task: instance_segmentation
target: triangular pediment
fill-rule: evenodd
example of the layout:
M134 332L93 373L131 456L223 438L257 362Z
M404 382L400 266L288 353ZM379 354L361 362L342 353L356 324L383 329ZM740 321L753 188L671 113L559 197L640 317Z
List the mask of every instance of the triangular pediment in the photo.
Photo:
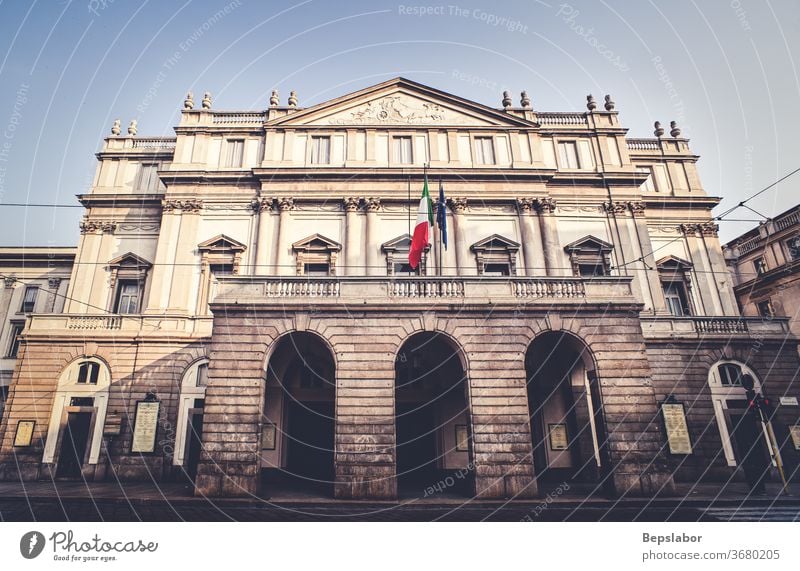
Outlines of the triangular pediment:
M131 252L127 253L115 258L108 262L108 266L113 267L121 268L120 267L146 269L150 268L152 264L143 258Z
M200 243L197 248L200 250L223 251L242 251L246 249L245 245L221 233L220 235Z
M296 242L292 245L293 250L298 251L341 251L341 245L333 240L330 239L317 233Z
M311 125L323 127L350 126L503 126L533 126L534 124L521 118L463 98L402 78L398 78L316 105L274 120L268 124L276 126Z
M568 252L595 251L609 252L613 249L613 245L592 235L588 235L567 245L564 249Z
M669 255L662 258L657 261L656 264L658 268L667 270L671 269L678 270L687 270L692 268L692 263L673 255Z
M477 242L470 247L474 251L515 251L520 248L520 244L514 241L497 234L494 234Z
M410 250L412 239L411 235L406 233L388 241L381 245L382 252L396 252L394 251L406 252ZM430 250L431 245L427 244L424 249L426 252Z

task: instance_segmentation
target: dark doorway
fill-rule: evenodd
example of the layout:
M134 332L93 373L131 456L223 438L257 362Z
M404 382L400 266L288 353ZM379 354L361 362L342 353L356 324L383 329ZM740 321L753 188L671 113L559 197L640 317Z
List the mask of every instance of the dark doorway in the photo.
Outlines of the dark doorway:
M88 444L92 413L86 412L70 412L63 433L56 475L60 478L80 478Z
M203 409L204 399L195 399L195 403L194 408L189 409L188 438L188 448L186 460L186 475L190 481L194 482L196 476L202 448Z
M466 376L459 357L450 340L442 335L434 333L420 333L412 337L401 347L395 369L396 465L398 493L401 498L419 498L470 495L474 492L474 475L471 469L471 440L468 435L470 419L466 393Z
M541 490L566 481L571 486L585 484L592 490L596 489L596 483L602 479L605 469L605 434L601 400L589 350L576 338L564 333L548 332L536 338L529 347L526 356L527 391L534 469Z
M264 489L272 497L312 499L320 496L333 497L335 478L335 365L332 354L321 338L306 332L296 332L281 338L268 365L264 409L262 420L262 460Z
M289 433L287 471L297 479L303 481L308 488L317 490L327 495L332 494L334 477L334 402L306 402L292 401L288 408L288 435Z
M771 460L765 442L762 426L756 415L750 412L745 408L735 411L731 411L732 406L746 406L746 401L728 401L731 423L733 428L732 434L737 450L736 457L742 468L746 480L754 490L758 490L769 478L769 473L771 466Z

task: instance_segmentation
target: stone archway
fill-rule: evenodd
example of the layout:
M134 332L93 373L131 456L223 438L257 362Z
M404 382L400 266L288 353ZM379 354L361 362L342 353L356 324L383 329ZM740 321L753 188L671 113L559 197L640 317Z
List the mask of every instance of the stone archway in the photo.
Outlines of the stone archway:
M602 401L593 354L584 342L572 334L562 331L548 331L537 336L529 345L525 357L526 383L534 469L542 493L549 487L568 485L598 488L605 481L609 463L606 451L605 423L602 412Z
M467 375L462 353L453 340L442 333L422 332L413 335L400 346L395 365L395 451L398 492L400 498L462 495L474 495L474 481L471 439L471 423L467 385Z
M261 417L261 468L266 487L271 494L279 493L332 496L335 476L335 365L334 358L326 343L317 335L309 332L293 332L279 338L267 363L263 413Z

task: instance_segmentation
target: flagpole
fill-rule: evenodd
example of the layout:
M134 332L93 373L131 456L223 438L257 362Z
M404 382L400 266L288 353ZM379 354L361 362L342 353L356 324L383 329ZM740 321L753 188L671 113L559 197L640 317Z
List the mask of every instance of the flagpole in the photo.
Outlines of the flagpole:
M439 234L437 262L438 262L438 275L442 276L443 263L442 258L442 229L440 224L438 223L440 215L441 209L443 208L443 204L438 200L437 217L437 226ZM439 179L439 188L441 189L442 186L441 177ZM440 193L440 199L441 197L441 191Z
M411 230L411 211L412 207L411 196L411 177L412 176L408 175L407 180L408 207L408 232L410 239L412 235Z

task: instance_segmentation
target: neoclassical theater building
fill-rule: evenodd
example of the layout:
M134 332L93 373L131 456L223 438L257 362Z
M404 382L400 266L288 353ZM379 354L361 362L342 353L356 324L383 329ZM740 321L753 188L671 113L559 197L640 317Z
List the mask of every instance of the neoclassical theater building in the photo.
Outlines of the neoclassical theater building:
M0 476L5 480L188 481L198 496L246 496L295 486L340 499L390 499L443 493L492 498L530 498L562 483L591 492L650 496L673 493L677 483L741 481L743 455L756 448L767 468L781 463L789 475L798 467L797 343L783 318L742 317L736 303L711 212L720 199L705 193L697 174L697 159L676 124L648 139L627 138L613 100L586 98L586 111L538 112L524 91L518 103L505 93L500 108L489 107L400 77L303 109L293 91L284 105L275 91L264 111L217 111L207 93L199 105L188 95L173 138L147 138L117 122L101 148L93 186L78 198L85 209L69 278L64 277L63 312L9 307L24 319L14 334L15 359L0 429ZM426 171L433 199L446 212L448 245L443 248L437 230L416 271L408 266L410 238ZM774 443L746 412L742 375L753 376L758 390L781 402L772 421ZM28 281L7 274L11 304L24 303ZM440 180L447 198L438 202Z

